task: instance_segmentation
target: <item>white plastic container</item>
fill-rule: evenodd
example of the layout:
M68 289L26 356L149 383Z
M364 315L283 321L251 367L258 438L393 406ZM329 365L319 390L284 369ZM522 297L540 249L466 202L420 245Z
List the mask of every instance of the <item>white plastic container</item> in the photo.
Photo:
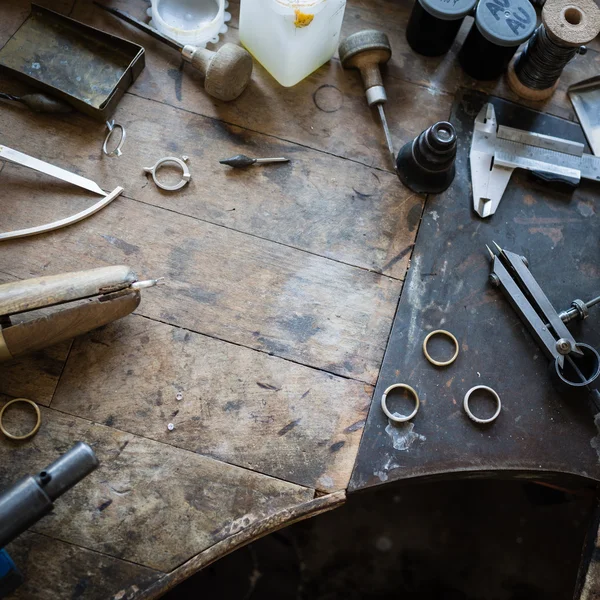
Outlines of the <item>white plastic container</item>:
M293 86L331 59L337 48L345 8L346 0L241 0L239 32L241 43L269 72L280 84L286 87Z
M227 0L152 0L148 13L152 20L151 25L168 37L184 45L188 44L203 47L208 43L217 43L220 34L225 33L229 27L224 24L231 19L231 14L225 11L228 6Z

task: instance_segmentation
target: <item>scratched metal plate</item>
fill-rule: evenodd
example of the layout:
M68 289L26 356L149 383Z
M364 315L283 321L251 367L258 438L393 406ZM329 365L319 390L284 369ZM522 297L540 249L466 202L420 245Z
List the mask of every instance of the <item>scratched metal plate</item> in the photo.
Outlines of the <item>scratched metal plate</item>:
M457 96L451 118L459 137L456 180L446 193L428 198L414 251L350 485L351 491L398 479L455 474L529 474L570 474L600 481L600 436L588 409L573 398L559 396L547 377L547 362L504 296L488 283L489 263L484 246L492 241L529 258L530 269L556 308L565 310L574 298L590 299L600 293L600 254L599 183L585 182L572 194L515 171L496 214L484 221L472 211L468 155L474 119L487 97L472 93ZM530 110L492 97L499 123L586 143L580 125ZM411 423L400 425L390 424L379 406L383 389L396 382L406 382L418 390L423 405ZM478 384L487 384L499 393L504 407L495 424L479 426L469 420L461 407L465 391ZM461 350L455 363L443 369L426 362L421 347L427 332L440 328L448 329L459 338ZM587 321L570 326L576 339L600 347L600 308L594 307Z
M117 102L144 66L144 51L140 46L97 30L38 6L32 4L32 12L23 24L0 51L0 66L15 76L66 100L82 111L104 119L114 110Z

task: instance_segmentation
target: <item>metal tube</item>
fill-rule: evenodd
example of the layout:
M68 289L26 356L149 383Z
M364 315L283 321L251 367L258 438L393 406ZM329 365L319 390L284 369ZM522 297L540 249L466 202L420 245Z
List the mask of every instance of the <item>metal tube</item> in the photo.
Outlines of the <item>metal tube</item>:
M118 9L106 6L94 0L93 4L106 11L116 16L126 22L143 31L158 40L173 48L181 51L184 46L153 28L146 23Z
M69 450L36 476L36 479L52 502L75 485L99 466L98 460L95 454L89 445L82 442L78 442Z
M68 451L35 476L27 476L23 478L10 488L0 494L0 548L2 548L52 510L53 506L53 501L71 488L98 467L99 462L90 446L82 442L78 442Z

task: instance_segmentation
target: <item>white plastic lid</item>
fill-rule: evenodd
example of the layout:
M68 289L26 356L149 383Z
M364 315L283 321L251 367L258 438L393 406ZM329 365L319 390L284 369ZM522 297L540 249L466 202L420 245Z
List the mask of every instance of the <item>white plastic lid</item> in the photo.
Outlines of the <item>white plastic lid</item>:
M231 15L225 11L227 0L152 0L152 5L148 12L152 18L152 24L158 31L182 44L190 44L198 46L203 46L210 42L217 42L219 34L224 33L229 28L224 24L231 19Z

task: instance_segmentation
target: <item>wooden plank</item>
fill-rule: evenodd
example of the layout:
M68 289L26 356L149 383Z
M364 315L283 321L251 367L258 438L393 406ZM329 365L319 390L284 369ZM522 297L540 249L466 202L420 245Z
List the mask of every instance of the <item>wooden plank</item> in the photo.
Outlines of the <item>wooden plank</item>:
M45 406L49 406L55 389L64 366L72 341L67 341L38 352L4 363L0 363L0 393L14 397L25 397Z
M296 483L324 491L344 489L348 483L370 402L372 388L361 383L337 377L257 352L218 341L137 316L132 317L77 339L53 402L53 408L140 435ZM167 430L167 423L174 423L174 431Z
M0 362L0 394L16 397L25 397L45 406L49 406L71 346L72 341L66 341L54 346L8 362ZM14 280L16 278L0 270L0 285ZM14 325L23 321L27 318L21 314L12 318ZM9 265L3 264L1 268L5 268ZM43 310L37 314L44 314Z
M124 600L128 597L122 592L145 589L157 581L161 574L157 571L69 544L46 536L27 531L7 546L7 550L24 577L24 582L15 593L7 597L13 600L56 600L63 598L82 600L105 600L110 597Z
M600 66L600 53L592 51L585 56L578 57L565 68L557 90L552 97L543 102L530 102L515 95L510 89L504 76L494 81L488 82L475 80L464 73L457 60L456 56L473 22L471 17L467 17L450 51L442 57L425 57L416 53L409 47L405 37L406 28L413 4L410 0L397 1L391 0L373 0L367 3L349 3L344 21L344 33L351 33L363 29L381 29L387 33L394 53L388 69L389 75L435 90L454 93L460 88L467 88L495 95L535 109L559 116L574 119L574 114L566 93L567 87L572 83L596 74Z
M177 52L152 39L87 2L79 0L73 10L73 17L141 44L147 49L146 68L131 89L132 93L180 107L250 129L385 169L391 170L389 155L377 113L368 108L358 72L345 72L338 60L333 60L292 88L283 88L255 61L253 80L246 91L235 102L226 103L215 100L204 92L200 75L187 65L183 66ZM393 76L386 79L386 87L390 100L386 108L393 137L398 148L434 122L448 118L452 98L439 91L431 91L407 82L405 78ZM144 2L121 2L112 3L143 19L146 6ZM226 41L239 43L236 26L236 11L232 9L233 25L225 36ZM348 4L343 31L348 34L355 18L352 7Z
M128 264L143 278L164 276L169 284L145 291L137 312L158 320L264 351L305 364L370 383L375 381L391 325L401 284L396 280L170 212L121 197L94 217L74 226L35 238L5 242L2 246L3 258L16 276L48 274L113 264ZM8 178L6 173L14 168L7 165L0 176L7 199L18 197L19 179ZM8 215L24 208L3 199L2 206ZM48 211L53 196L49 193L35 218ZM69 211L70 196L59 196L63 211ZM31 176L22 169L23 177Z
M19 27L29 14L31 2L25 0L2 0L0 24L0 46L4 45ZM62 14L68 15L72 9L74 4L74 0L36 0L35 3L39 5L44 6Z
M157 570L170 571L187 559L232 534L278 510L308 501L315 495L312 490L236 467L180 449L122 432L42 407L43 423L38 433L28 442L17 444L0 438L0 489L8 486L21 475L37 472L80 439L93 447L102 465L98 469L57 501L53 512L32 527L33 531Z
M253 133L148 100L127 95L122 101L115 116L128 129L123 156L118 159L101 158L100 147L106 132L103 124L93 123L84 115L72 115L61 120L12 108L0 115L0 123L7 125L3 143L26 152L35 147L35 156L76 172L82 172L109 191L121 184L129 197L241 231L402 279L405 273L424 199L402 186L394 174L380 171L266 136ZM2 226L5 230L44 223L70 214L61 202L42 214L37 209L41 202L40 185L51 185L50 190L67 190L70 198L81 198L72 208L78 211L92 204L90 195L44 176L24 179L13 170L2 176L22 183L11 190L20 201L13 203ZM160 190L143 172L142 167L154 165L160 157L188 155L192 179L189 185L174 194ZM218 160L241 152L261 156L289 156L292 164L256 167L244 170L233 169L219 164ZM43 127L60 133L65 152L57 157L54 136L40 134ZM163 179L176 175L167 170L159 175Z

